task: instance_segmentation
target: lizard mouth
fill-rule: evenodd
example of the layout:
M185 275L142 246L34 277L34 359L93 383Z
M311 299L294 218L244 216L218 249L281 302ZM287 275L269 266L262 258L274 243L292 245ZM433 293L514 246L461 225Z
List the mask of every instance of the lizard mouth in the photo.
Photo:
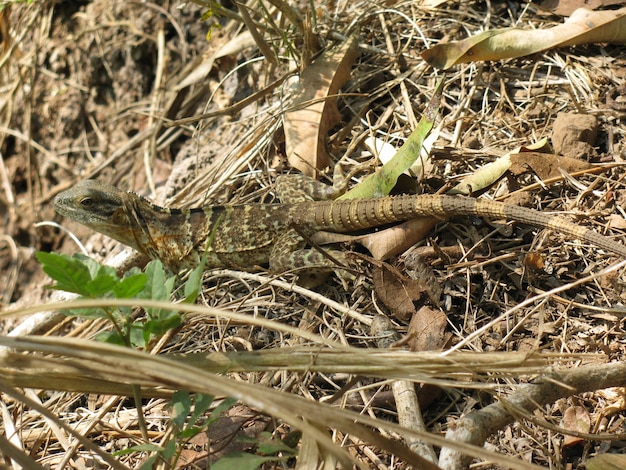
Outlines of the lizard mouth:
M53 202L53 206L56 212L64 216L71 217L71 215L78 212L70 207L65 200L58 195L54 198Z
M100 230L99 227L103 227L109 225L107 222L107 214L104 212L88 211L80 207L75 207L75 205L71 199L61 197L60 194L53 199L53 206L56 212L73 220L76 220L85 225Z

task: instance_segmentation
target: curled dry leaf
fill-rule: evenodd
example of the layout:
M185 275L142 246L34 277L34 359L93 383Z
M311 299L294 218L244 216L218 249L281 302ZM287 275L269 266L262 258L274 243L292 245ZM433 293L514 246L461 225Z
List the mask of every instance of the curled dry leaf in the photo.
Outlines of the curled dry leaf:
M455 194L470 195L486 188L492 185L496 181L511 167L513 155L520 154L520 158L523 159L523 154L527 152L532 152L547 151L549 148L546 138L527 146L521 146L504 155L496 160L482 167L475 172L462 179L459 183L448 192L448 194Z
M427 237L439 220L434 217L420 217L381 231L370 233L360 239L359 243L367 249L375 259L385 259L403 252L419 241Z
M497 60L525 56L553 48L598 42L607 43L626 43L626 8L613 11L593 11L579 7L564 24L546 30L527 30L514 28L486 31L461 41L439 44L423 52L421 57L432 66L441 69L446 69L456 64L480 61Z
M290 165L307 175L314 176L318 170L328 166L329 159L326 147L327 132L341 119L336 105L336 94L344 83L349 79L351 66L357 55L358 35L355 34L338 47L325 52L302 72L297 88L293 94L292 111L285 112L284 125L287 157Z

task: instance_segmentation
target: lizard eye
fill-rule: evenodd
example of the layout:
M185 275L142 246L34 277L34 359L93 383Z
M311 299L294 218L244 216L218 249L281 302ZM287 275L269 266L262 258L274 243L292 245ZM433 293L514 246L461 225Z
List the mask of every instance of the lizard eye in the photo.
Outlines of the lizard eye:
M91 198L87 197L83 198L79 201L79 203L80 205L84 207L91 207L93 203L93 201Z

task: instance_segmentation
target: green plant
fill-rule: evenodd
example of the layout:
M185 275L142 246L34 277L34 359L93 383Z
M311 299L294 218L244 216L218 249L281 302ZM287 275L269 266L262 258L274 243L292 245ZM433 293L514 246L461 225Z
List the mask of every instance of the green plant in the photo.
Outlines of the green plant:
M36 256L44 271L55 282L47 288L73 293L85 298L99 298L169 300L174 292L176 276L168 276L161 262L157 260L150 262L143 273L137 268L130 269L121 279L115 269L97 262L81 254L70 256L55 253L37 252ZM178 391L172 397L171 404L173 415L171 423L175 432L164 446L147 443L131 447L115 455L139 451L155 453L144 462L141 468L152 468L157 459L177 462L185 443L218 419L222 412L231 407L235 400L226 397L208 416L204 416L214 401L214 397L201 394L193 395L185 391ZM108 318L114 329L97 335L96 340L138 348L147 348L151 340L161 336L167 331L181 325L181 315L174 310L145 307L146 316L138 320L130 307L92 307L70 310L70 314L88 319ZM196 299L200 289L204 266L204 262L191 272L183 286L184 302L192 303ZM134 398L139 406L141 397L138 387Z
M130 298L160 300L170 300L175 284L176 277L167 275L160 261L153 261L147 265L144 273L137 268L130 269L121 279L113 268L100 264L84 255L76 254L71 257L63 254L39 252L35 255L45 271L55 282L48 288L74 293L85 298ZM71 314L84 318L107 318L112 322L113 331L101 333L96 339L137 348L146 348L150 341L161 336L168 330L178 327L182 321L179 312L170 310L146 308L146 317L138 320L133 315L132 309L128 307L102 307L70 310ZM193 301L198 290L196 285L199 281L196 273L185 285L185 293Z

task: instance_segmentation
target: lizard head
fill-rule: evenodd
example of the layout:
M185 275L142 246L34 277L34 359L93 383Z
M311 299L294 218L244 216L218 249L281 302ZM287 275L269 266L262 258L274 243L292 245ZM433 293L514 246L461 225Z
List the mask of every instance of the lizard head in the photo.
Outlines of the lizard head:
M114 187L92 180L83 180L68 190L60 193L54 199L53 205L56 211L60 214L132 247L137 249L137 244L127 212L128 198L139 198L137 194L121 191Z

